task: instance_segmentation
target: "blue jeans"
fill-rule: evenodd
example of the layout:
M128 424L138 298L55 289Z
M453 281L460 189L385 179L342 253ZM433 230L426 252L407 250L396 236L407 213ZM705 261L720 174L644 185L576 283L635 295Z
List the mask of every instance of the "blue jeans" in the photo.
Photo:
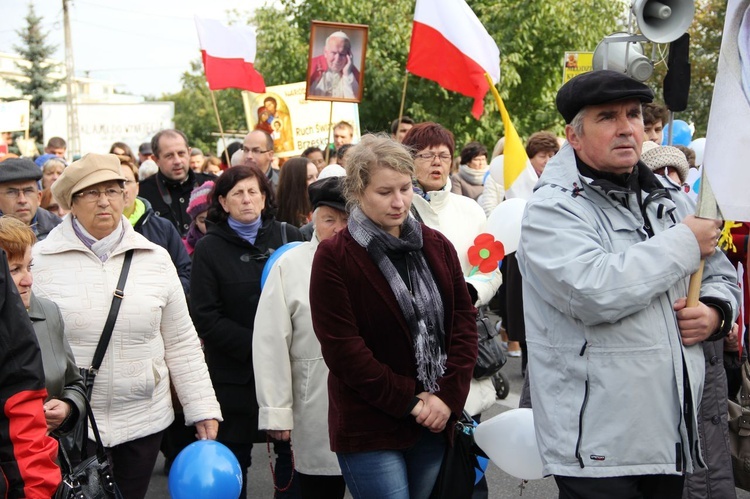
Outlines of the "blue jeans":
M337 453L338 458L346 484L354 499L427 499L432 491L440 469L446 446L444 433L435 434L423 428L421 436L412 447L401 450L385 450L350 453Z

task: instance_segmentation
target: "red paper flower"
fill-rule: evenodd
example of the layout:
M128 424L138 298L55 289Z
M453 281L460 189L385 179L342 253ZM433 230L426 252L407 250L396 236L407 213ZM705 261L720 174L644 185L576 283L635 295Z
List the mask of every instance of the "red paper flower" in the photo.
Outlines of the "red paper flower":
M488 233L482 233L475 238L474 245L469 248L468 253L469 263L478 268L479 272L487 273L491 272L498 268L498 264L505 256L503 243L495 240L493 235ZM470 275L477 271L473 269Z

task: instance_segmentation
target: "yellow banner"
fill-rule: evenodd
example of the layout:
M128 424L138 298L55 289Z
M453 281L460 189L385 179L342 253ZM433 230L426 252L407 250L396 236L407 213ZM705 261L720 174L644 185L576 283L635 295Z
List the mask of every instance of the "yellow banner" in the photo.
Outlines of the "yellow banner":
M578 75L593 71L593 52L565 52L565 55L563 67L563 84Z
M247 123L250 130L260 129L270 134L274 140L274 150L277 156L282 157L299 156L307 147L316 146L324 151L329 139L329 117L332 109L331 127L341 121L349 122L354 128L353 143L359 142L360 129L357 103L342 102L310 101L305 99L306 82L299 82L290 84L267 87L265 93L242 92Z

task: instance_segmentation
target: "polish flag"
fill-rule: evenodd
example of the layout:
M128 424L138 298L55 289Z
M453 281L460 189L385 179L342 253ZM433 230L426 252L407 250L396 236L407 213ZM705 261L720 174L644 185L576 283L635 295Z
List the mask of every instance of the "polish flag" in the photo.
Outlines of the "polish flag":
M210 90L216 90L234 88L260 93L265 92L265 83L262 76L254 69L254 61L256 54L256 34L254 28L247 26L225 26L220 21L195 17L205 74Z
M484 97L490 86L483 74L488 73L496 85L499 80L500 74L499 49L480 21L464 0L417 0L416 5L410 49L406 69L415 75L435 81L444 88L475 98L472 113L478 120L484 109Z

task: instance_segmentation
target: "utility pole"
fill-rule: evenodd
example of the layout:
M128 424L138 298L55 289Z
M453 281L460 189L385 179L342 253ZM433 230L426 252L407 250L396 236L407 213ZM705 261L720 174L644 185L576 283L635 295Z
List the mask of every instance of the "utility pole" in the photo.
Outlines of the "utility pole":
M69 156L72 158L75 155L81 153L76 98L77 89L73 81L74 75L74 61L69 12L69 0L63 0L64 26L65 50L66 78L66 84L67 136Z

